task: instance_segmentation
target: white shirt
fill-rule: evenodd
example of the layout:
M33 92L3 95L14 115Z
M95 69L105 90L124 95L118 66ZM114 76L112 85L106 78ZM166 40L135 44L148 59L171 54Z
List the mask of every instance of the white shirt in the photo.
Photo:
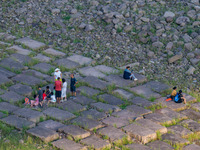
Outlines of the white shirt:
M61 79L61 71L57 71L59 72L54 72L55 79L57 79L59 76Z

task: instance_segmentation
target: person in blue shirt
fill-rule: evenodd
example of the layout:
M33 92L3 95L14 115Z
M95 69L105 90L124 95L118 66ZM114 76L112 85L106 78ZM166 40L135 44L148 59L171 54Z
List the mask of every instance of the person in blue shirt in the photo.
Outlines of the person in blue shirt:
M71 77L70 86L71 95L72 95L70 98L76 99L76 84L78 83L75 77L74 78L74 74L71 74L70 77Z
M136 81L138 80L133 73L133 72L130 71L130 66L127 66L125 70L124 71L123 78L126 79L130 79Z

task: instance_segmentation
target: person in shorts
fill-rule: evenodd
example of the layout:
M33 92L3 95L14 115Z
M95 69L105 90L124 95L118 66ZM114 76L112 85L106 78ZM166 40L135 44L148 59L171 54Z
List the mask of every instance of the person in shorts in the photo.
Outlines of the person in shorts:
M49 87L50 86L46 86L46 96L48 101L51 97L51 91Z
M43 93L40 86L39 88L38 86L39 91L38 89L38 93L39 103L42 108L43 105Z
M76 99L76 84L78 83L75 77L74 78L74 74L71 74L70 77L71 77L70 84L71 97L69 98Z
M56 95L55 93L56 97L57 103L60 103L61 97L62 83L60 80L60 78L59 76L55 82L55 87Z

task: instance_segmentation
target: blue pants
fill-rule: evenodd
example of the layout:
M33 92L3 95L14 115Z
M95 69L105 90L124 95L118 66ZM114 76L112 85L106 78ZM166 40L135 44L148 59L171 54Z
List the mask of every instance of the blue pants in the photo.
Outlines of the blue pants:
M136 78L134 74L131 74L130 76L130 80L131 78L135 79Z

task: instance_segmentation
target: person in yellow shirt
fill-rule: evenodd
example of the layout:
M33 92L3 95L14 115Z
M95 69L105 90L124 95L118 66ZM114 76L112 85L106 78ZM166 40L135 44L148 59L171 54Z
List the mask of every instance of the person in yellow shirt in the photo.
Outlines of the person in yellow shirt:
M176 89L177 91L177 87L174 87L172 92L171 95L172 101L173 99L173 102L175 97L177 93Z

